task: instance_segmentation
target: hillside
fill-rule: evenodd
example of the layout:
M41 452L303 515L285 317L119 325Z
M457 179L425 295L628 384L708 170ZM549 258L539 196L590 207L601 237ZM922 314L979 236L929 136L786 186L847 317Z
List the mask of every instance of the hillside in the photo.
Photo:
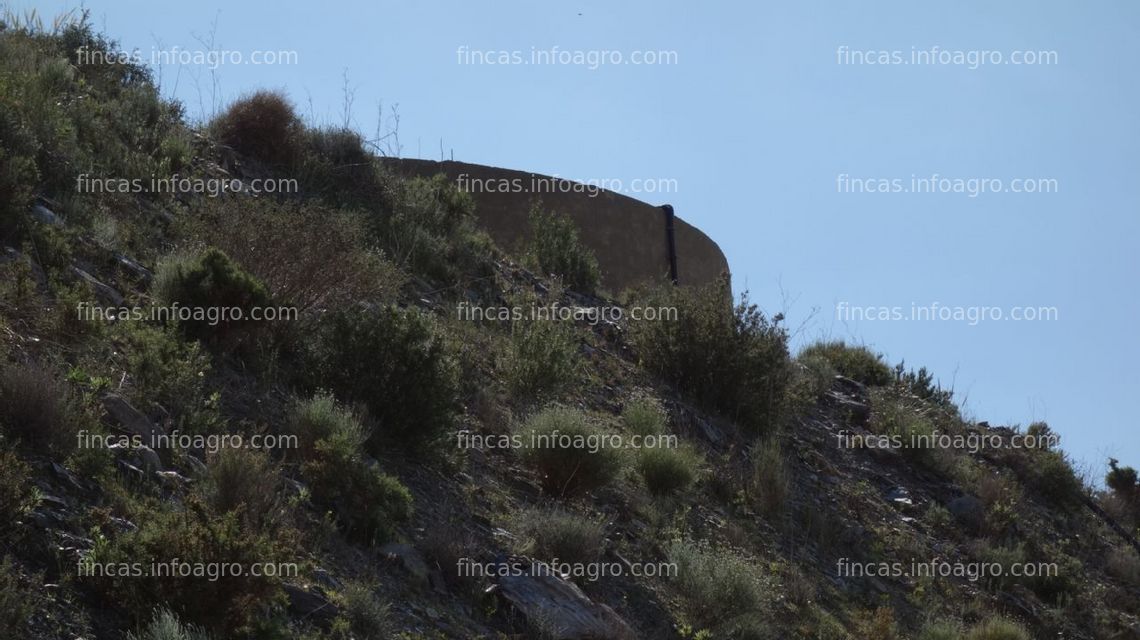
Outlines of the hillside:
M459 638L1082 639L1140 639L1140 485L1127 460L1104 469L1106 490L1075 472L1048 424L998 426L969 419L926 370L890 365L866 347L832 342L789 353L786 319L733 298L728 280L693 288L660 283L609 292L572 218L528 202L526 243L500 248L479 225L472 198L444 176L410 178L391 173L362 134L304 123L284 95L266 91L239 98L209 124L191 125L178 105L162 99L148 70L116 56L117 45L74 16L47 27L8 17L0 26L0 606L0 638L120 640Z

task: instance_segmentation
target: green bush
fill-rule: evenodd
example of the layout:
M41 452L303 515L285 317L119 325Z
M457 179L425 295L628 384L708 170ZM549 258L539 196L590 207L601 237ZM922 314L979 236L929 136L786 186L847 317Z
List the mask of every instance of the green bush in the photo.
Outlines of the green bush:
M308 400L295 402L286 430L297 438L298 452L303 460L310 460L316 455L318 442L325 440L335 442L351 451L358 451L367 440L367 431L356 416L348 409L340 404L331 394L320 392Z
M270 531L280 518L279 510L281 506L280 495L281 481L274 464L264 453L252 449L225 447L213 454L207 461L207 472L199 489L206 503L218 514L236 513L245 524L255 531Z
M687 446L681 447L664 447L642 448L637 451L635 466L651 493L659 495L668 494L683 490L694 482L702 459L699 453Z
M516 428L516 434L522 438L524 459L539 473L543 487L549 494L566 496L588 491L606 484L618 476L624 467L626 458L622 450L613 446L608 434L592 422L586 414L577 410L552 405L533 415Z
M32 203L35 188L40 180L35 160L37 142L32 131L17 115L8 100L0 98L0 142L0 224L0 238L15 237Z
M373 311L358 309L333 313L320 324L312 351L312 359L318 385L332 390L347 401L363 403L379 426L369 441L372 451L380 451L384 439L423 449L453 429L458 409L458 378L454 359L433 318L419 311L386 307Z
M751 451L751 473L748 491L753 501L764 514L773 514L782 510L787 500L791 482L791 472L783 453L779 440L774 437L768 437L754 442Z
M1000 618L992 618L973 627L965 636L965 640L1030 640L1030 636L1024 628L1012 621Z
M205 379L211 368L211 356L195 341L187 342L176 328L133 322L116 323L117 338L123 345L127 360L127 368L133 380L132 399L141 408L149 410L158 405L174 417L180 428L197 432L210 425L206 414Z
M27 622L31 617L34 610L33 605L34 601L32 592L19 582L19 571L7 556L0 560L0 637L11 638L27 638Z
M713 548L705 544L682 541L672 543L667 549L668 560L676 565L676 574L674 582L686 602L686 610L694 621L702 627L714 627L760 609L765 582L749 560L731 551Z
M352 582L336 594L336 598L341 604L341 614L333 624L333 637L339 640L356 640L383 639L392 637L394 626L390 620L390 607L377 599L373 589L361 583Z
M276 202L265 197L255 200L212 200L201 207L193 233L224 252L263 282L274 300L295 307L305 317L328 309L343 308L365 301L372 303L394 300L405 280L403 274L375 247L362 213L329 208L310 202Z
M188 336L223 346L239 346L251 340L255 329L261 322L251 319L254 307L269 308L271 303L269 292L259 280L245 271L220 250L211 248L197 254L169 256L158 265L154 280L153 290L155 298L162 304L168 306L178 305L191 310L189 319L182 322L181 326ZM237 314L233 309L240 309L241 318L222 317L222 312Z
M942 389L940 385L934 381L933 375L923 366L917 371L905 369L905 361L898 363L895 367L895 374L896 384L908 392L935 405L948 408L952 407L953 390L948 389Z
M604 529L601 522L558 508L528 508L521 510L511 521L519 544L518 552L545 562L559 561L573 563L586 563L595 561L600 557L604 544Z
M392 182L382 210L373 214L374 233L384 253L401 266L434 281L468 289L487 291L495 272L491 260L495 248L488 235L477 228L474 213L474 201L442 173L431 178L415 178Z
M890 384L894 379L891 368L884 362L881 355L875 353L865 346L850 346L841 340L827 342L821 341L808 346L798 354L801 360L818 356L827 359L839 374L870 386L882 386Z
M180 622L175 614L164 608L155 609L152 620L136 633L128 632L126 640L211 640L211 636L202 628L192 625L185 625Z
M963 631L961 625L952 621L935 621L925 624L918 635L917 640L960 640L963 636Z
M700 288L668 287L649 292L644 306L676 307L676 321L640 322L631 324L631 334L642 363L647 369L675 386L680 392L693 399L708 411L722 415L757 433L769 431L780 423L785 413L786 395L791 373L786 331L779 325L782 315L770 320L745 298L733 308L728 280L723 280Z
M261 90L237 100L211 123L210 128L221 143L230 147L242 155L257 159L273 167L284 168L293 166L299 158L302 129L302 125L290 101L280 92Z
M31 470L29 466L17 457L12 451L0 451L0 533L8 534L15 523L23 518L35 505L37 498L37 491L30 481Z
M1029 450L1025 461L1021 463L1020 475L1027 485L1047 500L1061 507L1072 507L1079 503L1084 496L1084 485L1073 469L1066 455L1060 450Z
M298 181L307 194L318 195L331 205L344 208L367 209L383 199L389 190L388 184L373 155L365 147L362 135L350 129L333 127L306 129L302 137L302 157L296 170Z
M572 328L554 320L522 320L512 323L510 344L506 365L508 386L515 395L541 397L545 395L554 395L575 381L581 366L577 337Z
M61 459L66 457L76 446L78 433L83 416L72 393L66 383L57 380L45 369L38 365L0 365L0 425L6 434L19 440L28 447L44 450Z
M829 391L836 375L837 371L829 359L819 353L806 355L802 354L796 358L792 379L789 390L789 395L794 405L799 409L812 406Z
M309 487L313 502L333 513L340 528L351 538L369 544L381 543L391 537L397 524L410 518L412 511L412 497L408 489L395 478L384 474L366 464L357 452L349 448L345 442L332 439L317 441L314 457L301 466L302 477Z
M588 294L594 293L599 283L600 273L596 257L580 240L575 222L568 217L552 212L545 212L536 203L530 211L530 222L532 233L530 257L542 274L559 276L567 287L575 291Z
M667 417L665 409L656 398L646 395L641 395L630 400L622 410L621 419L623 425L628 432L642 436L660 435L665 432Z
M242 635L266 608L282 604L281 575L263 575L267 573L288 573L288 566L277 565L274 571L264 570L255 575L248 569L255 564L287 563L292 557L274 535L257 533L242 526L235 513L219 515L192 498L184 509L156 512L137 529L108 540L100 537L79 570L81 578L108 603L129 611L150 611L164 606L181 619L219 633L224 637ZM175 572L166 567L164 576L144 570L141 576L129 569L137 563L152 561L156 563L178 562L184 570ZM224 576L219 575L224 565L230 571ZM242 566L243 572L232 572L234 566Z
M1118 466L1119 462L1113 458L1109 460L1110 469L1105 478L1105 485L1118 495L1127 500L1133 500L1140 496L1140 484L1138 484L1138 474L1136 469L1128 466Z

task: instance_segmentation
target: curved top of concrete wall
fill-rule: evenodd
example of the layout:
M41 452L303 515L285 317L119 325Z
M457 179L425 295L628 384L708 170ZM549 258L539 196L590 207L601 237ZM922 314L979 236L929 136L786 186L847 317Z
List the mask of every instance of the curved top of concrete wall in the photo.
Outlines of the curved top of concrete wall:
M541 200L543 208L568 216L578 224L582 241L596 253L601 273L602 286L614 292L639 284L667 280L671 272L666 230L666 215L661 207L648 204L618 193L563 179L533 173L451 161L440 162L416 159L385 158L384 164L400 175L427 177L442 173L473 197L479 222L499 245L508 249L520 249L529 235L528 214L533 200ZM729 272L727 262L716 243L705 234L679 217L674 217L674 240L678 282L683 285L708 283Z

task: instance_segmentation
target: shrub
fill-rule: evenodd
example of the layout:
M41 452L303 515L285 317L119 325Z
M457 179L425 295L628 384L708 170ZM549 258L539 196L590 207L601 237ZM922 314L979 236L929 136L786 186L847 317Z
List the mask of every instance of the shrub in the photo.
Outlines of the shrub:
M686 601L686 609L695 622L701 626L712 627L746 614L757 611L761 605L761 598L765 585L751 562L731 551L715 549L704 544L682 541L672 543L667 549L667 558L676 565L675 584Z
M1113 549L1108 555L1107 562L1107 570L1109 574L1131 585L1140 587L1140 556L1131 548L1122 546Z
M992 618L973 627L965 636L965 640L1030 640L1030 635L1019 625L1012 621L1000 618Z
M210 355L196 342L186 342L175 327L165 327L132 322L123 322L116 325L127 356L127 367L135 383L132 392L133 400L148 409L156 405L173 415L182 428L202 426L202 421L197 419L204 406L205 377L211 368Z
M680 392L694 399L707 410L734 420L754 432L765 432L777 425L784 415L786 393L790 377L790 362L787 350L787 333L779 324L782 315L769 320L744 296L736 307L732 307L728 280L698 288L668 287L649 293L646 306L676 307L677 321L632 323L631 333L641 360L648 370L674 385Z
M1135 499L1140 491L1140 486L1138 486L1138 474L1136 469L1128 466L1120 467L1118 461L1114 459L1109 460L1110 469L1105 478L1105 485L1117 494L1126 499Z
M346 128L332 127L306 129L303 135L302 157L296 172L299 182L307 193L318 195L334 207L364 209L373 206L386 195L388 187L372 153L365 149L363 137L357 132Z
M530 211L530 222L532 233L532 242L529 256L544 275L555 275L561 278L564 284L574 291L590 294L594 293L599 283L600 273L596 257L579 239L577 226L572 219L553 212L543 212L539 205L535 204Z
M507 383L516 395L541 396L555 393L573 382L577 376L580 366L577 338L572 328L564 325L558 321L525 320L512 323L510 346L507 359Z
M38 365L0 365L0 424L6 433L30 447L43 449L57 457L64 458L76 445L81 413L69 388L65 383L58 381L45 369Z
M636 468L652 494L662 495L673 493L687 488L695 480L701 460L700 454L688 447L653 447L639 449L636 458Z
M352 582L336 594L341 602L341 614L333 624L333 637L346 640L359 639L364 640L390 638L394 630L390 618L390 607L378 600L372 589L363 583Z
M591 490L606 484L618 476L624 466L625 458L623 451L612 446L607 434L592 422L586 414L580 411L553 405L533 415L516 429L523 442L523 455L527 462L538 471L544 490L555 495L570 495Z
M312 459L316 454L316 447L319 441L332 441L350 451L358 451L367 439L367 431L356 416L349 410L338 403L334 396L322 391L308 400L296 402L287 427L288 432L297 437L299 454L303 460Z
M918 635L917 640L960 640L964 634L961 625L956 622L950 621L935 621L925 624Z
M753 501L763 513L770 515L779 512L784 507L790 488L791 475L779 442L774 436L756 441L751 450L752 465L749 489Z
M19 582L19 571L7 556L0 561L0 637L15 638L29 637L27 633L27 623L33 612L33 594Z
M135 531L122 534L112 540L99 539L85 558L79 574L109 603L114 603L128 611L150 611L157 607L166 607L181 619L220 633L224 638L240 635L266 607L282 603L280 576L255 575L247 569L253 564L284 562L286 550L267 534L256 533L242 526L234 513L216 515L195 499L191 499L185 509L156 513ZM170 575L126 575L118 571L103 573L105 567L122 567L138 562L140 558L161 562L174 562L196 567L195 571ZM222 566L242 566L245 571L219 575ZM206 570L218 576L213 580Z
M512 520L520 543L518 551L542 561L549 562L556 560L572 563L586 563L597 560L604 547L604 532L602 523L563 509L528 508L520 511Z
M639 395L626 404L622 411L621 418L622 423L627 431L633 434L644 436L658 435L664 433L667 420L667 415L664 408L656 398L646 395Z
M280 480L277 470L266 454L251 449L226 447L219 450L208 460L207 473L200 490L206 502L218 514L236 513L243 522L256 531L268 531L278 520Z
M333 390L343 399L364 404L380 428L368 442L374 450L379 450L381 438L424 449L452 429L458 408L458 378L454 360L432 318L423 312L386 307L374 311L354 310L334 313L320 325L313 349L312 360L319 384Z
M219 249L211 248L196 254L169 256L158 265L154 280L154 296L161 303L168 306L178 305L190 309L190 318L181 322L181 326L188 336L209 341L222 346L236 346L250 339L253 330L260 322L251 319L254 307L266 308L270 306L270 295L263 284L236 264ZM226 313L237 314L231 309L241 309L241 318L222 317L223 309Z
M373 230L385 253L398 264L428 278L478 290L489 286L494 270L490 259L494 251L490 237L476 228L474 213L474 201L442 173L431 178L413 178L392 183L386 206L387 210L373 215Z
M894 618L894 611L889 607L878 607L872 611L860 611L854 618L855 635L862 640L895 640L899 637L897 625Z
M905 369L905 361L897 364L895 368L895 374L896 384L908 392L922 399L942 407L952 407L953 390L942 389L940 385L934 381L933 375L923 366L917 371Z
M811 406L829 391L837 373L836 369L827 358L820 354L801 355L796 358L789 390L789 395L793 404L800 410Z
M28 209L31 205L35 187L39 181L39 174L35 160L37 142L32 131L4 101L5 108L0 111L0 138L4 143L0 148L0 238L14 237Z
M265 284L273 299L295 307L299 313L346 307L364 301L373 303L394 299L405 278L399 271L372 243L362 215L308 203L293 202L279 203L265 198L250 201L246 199L211 201L201 214L201 221L196 231L206 242L222 250Z
M316 443L314 458L301 466L302 477L309 486L313 502L333 513L339 526L349 537L367 544L382 542L392 535L395 525L410 518L412 511L412 497L408 489L395 478L386 475L364 463L358 453L348 448L343 441L321 440Z
M815 357L821 357L827 360L839 374L870 386L882 386L890 384L894 378L891 369L883 360L881 355L874 352L865 346L849 346L843 340L825 342L821 341L810 345L800 352L799 359L803 360Z
M159 608L154 611L152 620L136 633L128 632L126 640L211 640L211 636L202 628L192 625L184 625L178 620L177 616L165 608Z
M1025 460L1022 464L1021 474L1026 484L1046 499L1060 506L1072 506L1079 503L1084 493L1084 485L1074 471L1066 455L1060 450L1029 450Z
M31 468L10 451L0 451L0 533L7 533L18 520L34 507L37 499L37 491L30 482Z
M222 114L213 121L210 126L219 141L245 156L257 159L271 166L280 168L292 166L298 159L302 126L291 103L282 93L262 90L237 100Z

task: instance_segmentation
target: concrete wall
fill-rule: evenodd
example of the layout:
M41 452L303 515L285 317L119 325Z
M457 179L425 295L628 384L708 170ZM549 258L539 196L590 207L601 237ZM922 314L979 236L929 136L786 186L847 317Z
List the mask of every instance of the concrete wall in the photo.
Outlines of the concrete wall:
M570 181L531 173L452 161L439 162L414 159L385 159L386 165L396 173L407 176L430 176L443 173L474 198L479 222L502 248L514 251L524 247L529 233L528 214L532 200L541 199L544 209L570 216L578 225L582 241L596 253L602 275L602 286L615 293L635 284L668 279L669 270L664 211L660 208L620 194ZM715 242L677 215L674 223L679 283L685 285L707 283L728 272L727 260Z

